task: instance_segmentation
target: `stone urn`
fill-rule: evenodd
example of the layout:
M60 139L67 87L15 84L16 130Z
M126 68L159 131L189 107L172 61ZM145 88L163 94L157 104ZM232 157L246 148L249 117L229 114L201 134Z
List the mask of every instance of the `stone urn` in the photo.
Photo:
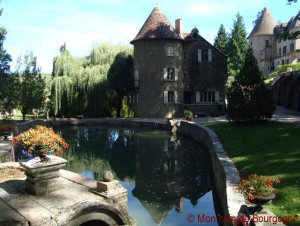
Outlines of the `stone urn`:
M25 183L26 190L30 193L34 195L44 195L63 188L62 177L61 179L59 170L63 168L66 164L68 160L52 155L48 155L46 163L45 161L41 161L39 157L37 157L26 162L21 162L20 165L25 169L25 173L27 177Z
M275 198L275 193L272 192L264 195L257 196L254 196L254 199L247 199L252 203L257 205L261 205L260 206L265 204L269 202Z

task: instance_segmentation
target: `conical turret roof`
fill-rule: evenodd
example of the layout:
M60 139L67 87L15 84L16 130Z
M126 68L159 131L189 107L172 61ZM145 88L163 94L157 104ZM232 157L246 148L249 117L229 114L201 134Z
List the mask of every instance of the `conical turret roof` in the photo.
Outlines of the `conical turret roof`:
M131 42L132 43L138 40L145 39L178 39L182 40L180 36L173 27L163 12L159 7L160 6L156 6L151 13L140 30L136 36Z
M293 28L300 27L300 10L296 16L291 18L287 25L287 27L291 29Z
M276 22L269 9L266 6L263 11L261 15L256 22L256 23L252 31L249 36L249 37L253 36L264 35L273 35L274 33L274 29L277 23Z

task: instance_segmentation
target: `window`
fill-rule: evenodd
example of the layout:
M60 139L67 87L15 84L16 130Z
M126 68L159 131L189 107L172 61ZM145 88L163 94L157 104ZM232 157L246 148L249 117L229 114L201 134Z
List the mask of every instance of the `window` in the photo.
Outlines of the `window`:
M212 60L212 49L198 49L198 62L211 62Z
M138 88L139 86L139 75L138 70L135 70L134 75L134 88Z
M187 55L185 51L183 54L183 59L187 59Z
M287 46L283 46L283 52L282 50L283 54L285 54L287 53Z
M281 54L281 47L279 47L279 57Z
M270 47L270 43L269 40L265 40L265 43L266 47Z
M284 60L282 60L282 65L284 65Z
M295 50L294 45L294 43L291 43L290 46L290 52L293 52Z
M184 78L187 78L187 72L184 72Z
M178 79L178 73L179 69L171 68L164 68L164 80L167 81L177 81Z
M166 53L167 56L170 57L174 57L174 45L168 45L166 49L167 52Z
M177 103L177 92L175 91L164 91L164 103Z
M219 101L219 92L217 91L196 91L196 103L215 103Z
M289 64L289 59L286 59L285 62L285 64Z
M281 43L281 38L278 38L278 43Z

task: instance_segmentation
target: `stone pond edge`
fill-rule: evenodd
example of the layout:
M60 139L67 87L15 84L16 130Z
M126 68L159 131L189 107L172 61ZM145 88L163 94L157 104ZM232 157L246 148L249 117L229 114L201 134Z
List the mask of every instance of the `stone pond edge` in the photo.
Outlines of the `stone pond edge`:
M212 164L212 168L214 173L214 179L215 187L218 199L221 203L222 209L224 216L236 217L240 209L241 205L245 205L245 201L243 195L235 190L240 180L240 177L238 171L232 160L228 157L218 137L214 131L204 126L199 125L195 123L182 120L177 129L177 132L188 136L204 145L209 152ZM137 127L148 127L160 129L171 129L170 124L164 119L149 119L127 118L111 118L89 119L63 118L54 118L46 120L36 120L23 123L18 125L18 133L26 130L36 125L49 125L54 127L59 126L69 126L92 125L123 125ZM232 225L233 222L226 222L225 225Z

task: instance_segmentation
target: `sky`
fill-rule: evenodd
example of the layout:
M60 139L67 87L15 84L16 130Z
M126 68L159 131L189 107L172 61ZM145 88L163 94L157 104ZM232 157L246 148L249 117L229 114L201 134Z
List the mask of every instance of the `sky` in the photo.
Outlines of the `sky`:
M243 16L246 29L249 35L253 27L253 22L258 14L264 7L268 7L276 21L287 22L291 17L296 16L300 8L300 2L290 5L286 5L286 0L171 0L52 0L1 0L0 7L4 9L0 20L0 26L6 28L7 32L4 47L12 57L11 71L15 71L15 63L18 57L31 50L37 58L37 63L43 73L52 73L53 58L58 55L60 46L66 42L67 48L74 57L83 57L88 55L93 47L101 43L122 44L128 44L137 34L151 12L157 4L165 14L174 27L177 18L183 18L185 32L190 32L194 27L198 28L200 35L212 44L221 24L225 26L227 32L230 32L238 12Z

